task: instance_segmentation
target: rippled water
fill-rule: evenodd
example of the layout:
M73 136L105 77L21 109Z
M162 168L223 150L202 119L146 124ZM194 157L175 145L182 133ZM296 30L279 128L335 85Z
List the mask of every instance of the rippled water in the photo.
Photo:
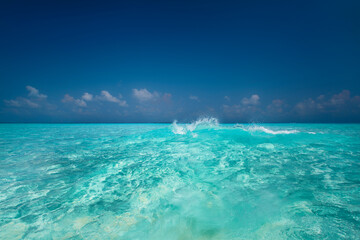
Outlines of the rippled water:
M206 119L189 124L70 124L0 124L0 239L253 239L360 239L360 125L279 124L259 125L234 125L218 124L215 119Z

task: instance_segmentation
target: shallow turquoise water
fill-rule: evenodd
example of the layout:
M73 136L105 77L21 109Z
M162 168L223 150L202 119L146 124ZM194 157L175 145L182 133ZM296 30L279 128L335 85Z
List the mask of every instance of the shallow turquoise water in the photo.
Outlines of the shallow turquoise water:
M215 119L206 119L190 125L167 124L0 124L0 239L360 239L360 125L318 124L218 125Z

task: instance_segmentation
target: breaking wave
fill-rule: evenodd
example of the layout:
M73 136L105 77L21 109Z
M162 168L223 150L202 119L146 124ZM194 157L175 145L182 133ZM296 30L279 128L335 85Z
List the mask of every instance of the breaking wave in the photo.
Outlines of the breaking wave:
M218 119L211 117L209 118L201 118L189 124L177 124L177 120L174 121L171 126L172 130L173 133L176 134L184 135L188 133L192 133L198 128L204 128L215 127L219 126L219 123Z
M213 128L226 130L227 129L239 129L246 132L251 133L262 133L274 135L281 135L294 134L301 133L316 134L315 132L303 132L298 130L292 129L281 129L277 126L272 129L270 128L255 124L236 124L231 126L224 124L226 125L219 124L218 118L210 117L200 118L197 120L190 123L184 123L178 124L177 120L174 121L171 126L171 130L174 134L183 135L190 134L195 137L197 137L197 134L193 132L196 130Z

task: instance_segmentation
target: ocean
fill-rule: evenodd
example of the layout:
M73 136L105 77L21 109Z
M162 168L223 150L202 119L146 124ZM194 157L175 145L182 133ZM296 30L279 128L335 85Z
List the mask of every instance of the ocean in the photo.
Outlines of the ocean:
M360 124L222 124L213 118L204 118L189 124L174 123L170 124L0 124L0 239L166 239L322 239L360 239Z

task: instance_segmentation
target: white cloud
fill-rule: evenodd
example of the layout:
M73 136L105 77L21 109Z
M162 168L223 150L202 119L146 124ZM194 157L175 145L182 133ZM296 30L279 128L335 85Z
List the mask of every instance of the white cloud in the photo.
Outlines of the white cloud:
M97 97L99 100L104 101L110 102L117 103L121 106L123 107L127 106L127 102L125 100L121 100L122 96L120 95L119 94L119 98L112 96L108 91L105 90L101 91L101 92L100 96Z
M24 99L26 98L23 99L25 104L30 107L34 108L38 108L39 106L40 105L36 103L31 101L32 100Z
M82 99L76 99L68 94L65 94L63 99L62 100L63 103L73 103L78 106L81 107L85 107L87 106L86 102Z
M263 113L262 109L258 106L260 103L260 98L257 94L253 94L250 98L244 98L242 99L240 104L235 104L231 105L225 104L223 106L223 110L225 114L229 117L239 117L243 119L251 119L256 117L262 114ZM229 101L231 99L225 97L225 99Z
M189 96L189 98L190 100L199 101L199 100L198 96L194 96L193 95Z
M22 105L19 100L4 100L5 104L12 107L21 107Z
M284 111L284 107L286 107L286 105L283 100L277 99L276 99L272 101L272 103L267 106L267 109L270 114L277 113L282 113Z
M28 99L20 97L19 97L15 100L4 100L4 101L7 106L20 108L24 107L37 108L41 106L39 104L32 101Z
M152 93L148 91L148 90L144 88L145 89L133 89L133 96L139 101L143 102L147 101L151 101L155 100L159 97L159 93L155 92Z
M101 95L103 100L105 101L117 103L119 100L119 99L113 96L107 91L103 90L102 92L101 90Z
M330 104L337 105L341 105L345 104L346 101L350 100L350 91L348 90L344 90L338 94L333 95L330 101L332 103Z
M26 89L29 91L28 96L31 98L17 97L16 99L8 100L4 100L4 102L7 106L11 107L20 108L38 108L46 106L48 107L50 106L46 101L47 95L39 93L39 90L31 86L26 86Z
M243 105L258 105L260 103L259 99L260 101L260 97L256 94L254 94L249 98L243 98L241 102L242 102Z
M29 92L28 96L37 98L42 99L46 99L47 97L48 96L44 94L40 94L39 90L31 86L26 86L26 88Z
M349 90L344 90L339 93L334 95L327 99L324 95L321 95L315 99L310 98L296 104L295 109L296 112L301 115L307 115L323 113L331 113L329 112L336 113L350 111L359 111L360 105L358 105L360 96L351 97L351 94Z
M169 103L171 102L172 94L168 93L164 93L164 94L154 91L155 92L151 92L144 88L145 89L134 89L132 90L133 96L136 99L140 102L142 103L149 102L153 102L157 101L158 103L161 101L166 102L164 103Z
M88 101L92 101L93 97L93 95L86 92L85 92L82 97L83 100Z
M68 94L65 94L63 99L62 100L63 103L72 102L75 100L73 97Z
M230 97L226 96L224 96L224 99L228 101L231 101Z

